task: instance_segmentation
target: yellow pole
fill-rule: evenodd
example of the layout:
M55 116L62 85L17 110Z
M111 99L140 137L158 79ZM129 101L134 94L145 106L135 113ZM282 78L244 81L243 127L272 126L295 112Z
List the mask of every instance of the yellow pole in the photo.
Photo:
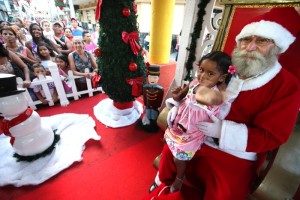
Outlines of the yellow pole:
M161 64L165 64L169 63L172 36L173 16L174 14L175 0L151 0L151 8L152 12L151 17L152 15L151 23L150 36L149 59L150 63Z

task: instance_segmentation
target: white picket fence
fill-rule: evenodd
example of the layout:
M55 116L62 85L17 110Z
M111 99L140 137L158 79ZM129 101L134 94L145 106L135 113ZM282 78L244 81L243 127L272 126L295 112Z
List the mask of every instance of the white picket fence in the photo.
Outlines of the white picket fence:
M102 88L101 87L93 88L92 87L91 79L86 78L87 88L87 90L82 91L78 91L75 83L75 79L80 78L82 78L82 76L75 76L72 71L68 71L68 78L70 82L71 80L72 93L70 93L66 94L62 83L61 77L60 77L57 65L55 64L56 65L49 66L49 69L58 94L61 106L66 106L70 103L68 99L69 97L74 98L74 100L78 100L80 96L84 94L88 94L90 98L92 95L93 97L93 93L99 91L103 92ZM33 84L32 82L30 87L32 87L36 85L41 85L45 93L46 99L48 102L49 107L54 105L54 104L50 91L47 84L48 83L53 81L46 80L43 76L40 76L38 81L34 83ZM35 110L36 110L36 105L41 104L43 103L39 100L33 101L27 89L24 93L28 103L28 106ZM19 77L17 77L17 79L18 87L22 88L23 82L23 80ZM89 72L89 71L86 67L85 72Z

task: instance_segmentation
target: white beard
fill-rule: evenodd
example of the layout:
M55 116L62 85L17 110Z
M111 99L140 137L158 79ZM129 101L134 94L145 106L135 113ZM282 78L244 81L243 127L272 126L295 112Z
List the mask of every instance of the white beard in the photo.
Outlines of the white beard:
M246 77L248 78L254 76L255 76L264 72L269 68L273 66L277 60L279 52L279 48L277 47L273 48L268 54L268 55L264 56L260 53L256 51L249 52L245 50L241 50L240 51L238 47L236 47L233 52L232 57L232 61L235 66L236 66L237 72L240 76ZM246 57L251 57L251 59L250 59Z

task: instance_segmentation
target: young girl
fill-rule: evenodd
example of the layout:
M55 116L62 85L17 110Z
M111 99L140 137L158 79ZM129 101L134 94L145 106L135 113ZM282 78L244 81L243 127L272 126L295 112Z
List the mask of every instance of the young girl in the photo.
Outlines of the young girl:
M52 27L50 21L46 20L42 20L40 23L43 30L43 35L48 39L54 41L54 33L52 29Z
M219 111L219 106L222 102L222 98L221 91L224 90L226 85L229 81L232 74L228 73L231 62L230 56L220 51L216 51L206 55L200 60L197 78L188 85L183 88L177 87L172 90L172 96L175 101L183 101L179 106L175 119L172 123L168 123L169 126L165 133L164 137L174 157L174 161L177 169L177 175L171 187L170 191L173 192L180 190L184 179L184 175L186 167L186 161L191 160L197 150L199 150L206 137L206 136L198 130L197 123L200 121L211 121L211 118L218 115Z
M59 69L59 73L62 80L63 86L66 93L72 93L72 89L70 84L69 86L68 71L70 70L69 66L68 57L64 55L60 54L55 56L55 61Z
M50 75L49 66L54 65L55 65L55 55L52 48L46 43L44 42L40 42L37 47L37 51L38 55L39 56L41 60L41 64L43 65L47 72L47 75Z

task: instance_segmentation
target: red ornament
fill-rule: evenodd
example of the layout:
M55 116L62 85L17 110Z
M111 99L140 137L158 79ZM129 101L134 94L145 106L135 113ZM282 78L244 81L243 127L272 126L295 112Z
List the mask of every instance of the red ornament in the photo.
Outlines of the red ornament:
M99 48L95 48L93 53L98 57L102 56L102 53L100 49Z
M130 16L130 9L128 8L123 8L122 12L123 16L127 17Z
M61 6L58 7L60 8L58 9L63 10L63 7Z
M132 61L129 65L129 70L132 71L132 72L137 70L137 64L133 62Z

